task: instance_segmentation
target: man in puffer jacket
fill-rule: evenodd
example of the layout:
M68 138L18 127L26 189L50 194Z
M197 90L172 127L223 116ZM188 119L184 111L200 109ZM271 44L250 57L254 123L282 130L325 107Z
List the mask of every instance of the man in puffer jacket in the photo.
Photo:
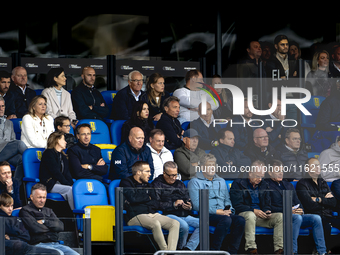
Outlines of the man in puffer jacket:
M340 178L340 136L337 136L335 142L331 145L329 149L322 151L319 158L321 170L321 176L324 180L328 182L332 182L335 180Z

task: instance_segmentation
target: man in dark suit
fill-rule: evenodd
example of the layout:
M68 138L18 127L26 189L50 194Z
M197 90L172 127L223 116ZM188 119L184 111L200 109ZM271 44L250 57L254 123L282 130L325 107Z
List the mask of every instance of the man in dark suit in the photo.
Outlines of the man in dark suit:
M11 77L14 84L11 85L9 90L12 95L13 93L13 97L15 101L15 113L17 117L18 118L22 118L28 111L28 107L33 98L36 96L36 92L28 87L27 80L27 73L26 69L20 66L16 67L12 70L12 75Z

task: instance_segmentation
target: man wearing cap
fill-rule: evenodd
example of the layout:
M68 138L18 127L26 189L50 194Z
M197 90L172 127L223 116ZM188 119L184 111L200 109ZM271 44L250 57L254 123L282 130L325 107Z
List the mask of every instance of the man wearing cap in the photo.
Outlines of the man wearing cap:
M196 173L196 171L199 167L200 163L200 158L205 155L205 151L199 148L198 147L199 140L200 136L195 129L189 129L184 132L183 137L183 143L181 147L175 150L174 155L174 160L178 166L178 172L181 174L181 178L183 181L191 179Z

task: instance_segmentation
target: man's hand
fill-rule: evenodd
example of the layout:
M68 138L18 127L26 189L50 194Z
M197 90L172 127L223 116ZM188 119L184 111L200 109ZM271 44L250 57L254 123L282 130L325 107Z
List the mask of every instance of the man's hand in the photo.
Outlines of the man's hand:
M303 209L301 208L296 208L298 209L294 209L293 208L292 213L295 214L303 215Z
M330 192L328 192L325 197L326 198L333 198L334 197L332 193Z
M6 240L10 240L10 237L6 234L5 233L5 238Z
M87 169L88 169L89 164L81 164L82 168Z
M36 221L40 224L43 224L42 220L38 220Z
M12 178L10 178L5 181L5 182L7 190L7 192L12 192L13 188L13 183Z
M91 108L89 109L92 110L93 108L93 106L91 105L87 107Z
M230 216L231 212L232 213L230 209L229 210L217 209L216 212L217 215L223 215Z
M105 165L105 160L104 162L103 158L100 158L97 163L97 165Z
M100 105L101 107L105 107L105 103L101 103Z
M183 209L186 210L191 210L192 208L192 206L190 202L188 201L187 203L183 203L182 206Z
M14 119L18 117L14 114L9 115L6 119Z
M183 200L176 200L174 204L175 208L176 207L180 206L185 203L184 202Z
M270 217L271 215L272 214L268 214L268 215L264 212L263 211L258 209L254 209L254 214L258 217L264 219L266 219ZM268 212L270 212L269 210Z

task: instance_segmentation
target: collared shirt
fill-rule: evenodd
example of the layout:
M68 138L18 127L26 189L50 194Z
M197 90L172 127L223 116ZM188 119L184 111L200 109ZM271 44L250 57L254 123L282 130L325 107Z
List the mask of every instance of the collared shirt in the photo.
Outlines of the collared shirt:
M205 126L209 128L212 123L213 123L214 117L215 116L211 115L211 119L209 125L206 121L205 119L204 121L204 119L200 117L200 118Z
M253 186L250 182L248 178L247 180L248 184L247 188L248 187L251 197L252 201L251 207L254 209L261 209L260 207L259 192L259 188L257 184L254 188Z
M139 101L139 96L141 95L141 91L140 90L137 96L134 92L130 87L131 92L134 97L136 101Z
M25 94L25 92L27 87L26 84L24 90L21 86L15 85L20 88L23 94Z

